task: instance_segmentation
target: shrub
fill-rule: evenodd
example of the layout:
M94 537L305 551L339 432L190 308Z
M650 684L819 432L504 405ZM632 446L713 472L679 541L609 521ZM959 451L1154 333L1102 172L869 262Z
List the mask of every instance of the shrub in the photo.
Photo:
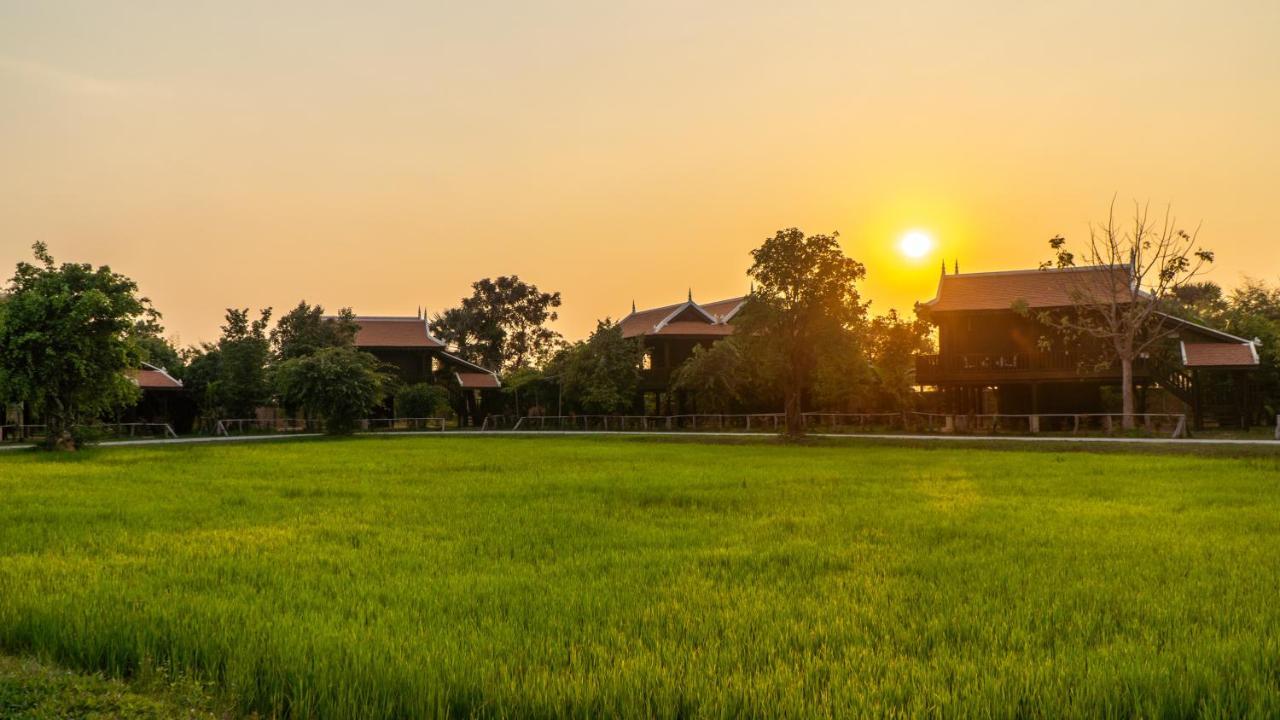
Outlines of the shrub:
M283 404L302 409L305 413L323 418L326 431L332 434L346 434L354 430L356 420L366 416L384 400L389 377L381 371L381 363L372 355L346 346L322 349L310 355L284 361L278 366L275 378L277 391Z

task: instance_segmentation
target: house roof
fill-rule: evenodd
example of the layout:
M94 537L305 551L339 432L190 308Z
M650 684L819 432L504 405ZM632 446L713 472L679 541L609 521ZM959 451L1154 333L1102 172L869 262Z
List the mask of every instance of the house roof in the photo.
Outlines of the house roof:
M1248 368L1256 367L1259 363L1256 347L1252 342L1236 343L1192 343L1182 342L1181 347L1184 364L1188 367L1210 367L1223 368L1227 367Z
M500 382L495 374L487 372L456 372L455 376L460 386L467 389L490 389L502 387Z
M733 333L732 319L746 300L745 296L730 298L702 304L694 302L691 297L686 302L649 309L634 311L620 321L624 337L656 336L723 337Z
M935 312L987 310L1009 310L1017 304L1025 303L1028 308L1051 308L1072 306L1081 295L1103 299L1113 295L1117 301L1128 301L1130 297L1130 273L1127 266L1089 266L1076 268L1023 270L945 275L941 276L936 297L923 304Z
M163 368L143 362L139 369L133 372L131 377L138 387L145 389L180 389L184 386L181 381L173 377Z
M354 321L359 325L355 339L355 345L359 348L442 348L445 344L431 336L425 319L416 317L357 316Z

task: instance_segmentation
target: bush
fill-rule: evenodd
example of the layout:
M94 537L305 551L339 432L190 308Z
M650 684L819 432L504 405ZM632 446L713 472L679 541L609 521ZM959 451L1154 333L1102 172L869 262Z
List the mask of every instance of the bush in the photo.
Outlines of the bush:
M394 401L396 417L409 418L446 417L450 411L449 394L447 389L441 386L427 383L421 383L407 386L397 393Z
M326 431L332 434L344 434L352 432L358 419L365 417L384 400L389 379L381 370L381 364L373 355L347 347L325 348L309 355L288 360L279 365L275 377L275 384L283 404L302 409L305 413L323 418Z

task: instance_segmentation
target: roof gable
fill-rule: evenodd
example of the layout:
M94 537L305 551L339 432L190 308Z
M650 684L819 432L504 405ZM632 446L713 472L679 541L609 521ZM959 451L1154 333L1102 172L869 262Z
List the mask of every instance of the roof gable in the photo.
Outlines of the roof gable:
M732 334L733 330L730 321L745 301L747 297L738 297L702 304L689 300L682 303L636 311L623 318L620 322L624 337L668 335L717 337Z

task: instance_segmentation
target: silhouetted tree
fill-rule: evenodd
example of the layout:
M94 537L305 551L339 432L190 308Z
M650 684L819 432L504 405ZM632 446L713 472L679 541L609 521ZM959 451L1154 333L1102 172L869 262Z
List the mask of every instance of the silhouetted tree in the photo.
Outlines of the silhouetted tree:
M503 276L496 279L485 279L472 283L473 295L462 300L460 306L436 315L430 323L434 335L455 349L465 359L497 371L506 371L525 366L540 367L563 345L561 334L545 326L559 317L555 311L561 304L560 293L541 292L536 286L522 281L516 276Z

